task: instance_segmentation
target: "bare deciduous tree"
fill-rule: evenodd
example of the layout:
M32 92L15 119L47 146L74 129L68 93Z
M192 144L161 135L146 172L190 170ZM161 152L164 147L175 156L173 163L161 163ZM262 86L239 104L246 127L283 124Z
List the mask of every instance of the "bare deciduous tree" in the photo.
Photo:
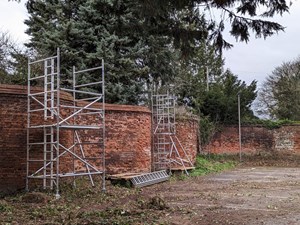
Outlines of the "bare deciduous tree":
M258 113L263 114L268 114L271 118L276 119L281 119L300 120L300 98L299 100L300 92L300 57L293 61L284 63L273 71L271 75L268 76L261 89L259 93L259 102L258 104L259 108Z
M15 42L8 32L4 32L0 31L0 83L7 83L22 84L26 83L27 65L27 55L26 51Z

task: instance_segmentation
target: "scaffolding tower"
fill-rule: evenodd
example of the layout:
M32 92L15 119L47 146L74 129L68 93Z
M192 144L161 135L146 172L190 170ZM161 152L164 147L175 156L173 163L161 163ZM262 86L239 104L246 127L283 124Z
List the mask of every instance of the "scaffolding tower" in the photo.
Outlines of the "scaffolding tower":
M70 177L74 179L74 185L76 176L88 176L91 183L94 187L94 180L93 175L100 175L102 180L102 189L105 190L105 105L104 61L101 62L101 66L89 69L81 70L76 70L75 66L72 71L73 81L70 88L65 88L61 87L60 75L60 52L58 48L55 56L42 59L35 61L28 61L28 97L27 144L27 165L26 188L28 191L31 180L40 179L43 189L50 189L56 191L56 197L60 198L60 190L59 188L60 178L66 177ZM92 73L96 74L97 80L88 83L84 83L85 78ZM33 85L43 86L42 90L31 87ZM69 101L65 100L69 97Z
M152 95L152 109L153 149L153 167L154 171L169 169L170 171L175 170L178 168L182 169L188 174L187 168L194 167L185 149L181 143L176 135L175 107L175 98L167 93L168 94L156 95Z

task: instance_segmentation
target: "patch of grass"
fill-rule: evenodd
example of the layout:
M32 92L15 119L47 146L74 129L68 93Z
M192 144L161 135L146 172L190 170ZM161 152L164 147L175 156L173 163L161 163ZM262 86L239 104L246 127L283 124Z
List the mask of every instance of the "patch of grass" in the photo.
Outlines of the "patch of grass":
M233 168L236 166L236 162L235 161L227 160L224 156L218 155L212 155L208 156L197 156L195 167L197 167L189 174L192 176L196 176L207 175L207 174L220 172L225 170Z
M2 201L0 201L0 213L5 212L12 212L12 207L7 204L6 202Z

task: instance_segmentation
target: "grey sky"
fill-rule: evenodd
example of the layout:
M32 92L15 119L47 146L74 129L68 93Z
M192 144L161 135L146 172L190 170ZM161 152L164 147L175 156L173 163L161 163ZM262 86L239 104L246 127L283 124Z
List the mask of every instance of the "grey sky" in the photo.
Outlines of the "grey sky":
M25 4L26 0L21 0L21 2L19 3L12 1L14 2L8 2L8 0L0 0L0 30L3 31L8 31L15 41L21 43L25 42L28 38L28 36L24 33L26 29L26 25L22 22L27 18L27 12L24 4Z
M254 79L258 80L260 85L267 75L271 73L274 68L281 65L283 62L292 60L300 56L300 45L299 41L300 31L300 2L295 0L290 10L290 14L286 13L283 17L277 16L273 19L286 27L286 31L265 39L256 39L252 36L248 44L236 42L235 39L228 34L225 34L226 39L235 45L232 49L224 52L226 67L231 69L234 74L238 75L240 79L249 83ZM0 0L0 30L9 32L15 41L22 43L29 39L25 33L26 27L23 23L27 16L26 10L24 5L27 0L21 0L21 3L12 2L8 2L8 0Z
M300 56L300 45L299 41L300 31L300 1L295 1L290 9L290 13L286 13L282 16L276 16L271 20L278 22L286 27L285 32L281 32L265 39L256 39L252 36L248 44L236 42L234 38L229 35L226 35L226 39L233 43L234 47L230 50L224 52L226 67L230 68L233 73L237 74L240 78L248 83L255 79L261 84L265 77L271 73L275 67L279 66L284 62L292 60Z

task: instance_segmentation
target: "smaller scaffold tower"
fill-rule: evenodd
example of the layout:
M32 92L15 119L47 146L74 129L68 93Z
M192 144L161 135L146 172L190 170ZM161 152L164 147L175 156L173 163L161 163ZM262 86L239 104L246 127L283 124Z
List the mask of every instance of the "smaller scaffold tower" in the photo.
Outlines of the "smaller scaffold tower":
M60 78L60 52L58 48L57 55L36 61L28 61L28 112L27 135L27 168L26 187L29 191L30 180L42 180L36 184L41 184L45 190L47 188L56 190L56 197L59 198L59 187L60 179L64 177L70 177L74 179L74 185L76 176L88 176L94 187L94 180L93 175L100 175L102 179L102 189L105 191L105 105L104 61L102 60L100 67L82 70L77 70L73 66L73 80L71 88L62 88ZM85 77L91 77L92 72L98 80L91 82L85 83ZM32 88L32 85L43 86L42 91L36 91L41 89Z
M182 169L188 174L187 168L194 166L190 160L186 151L176 135L175 107L175 98L167 94L162 95L152 95L152 109L153 147L153 163L154 171L157 171L167 169L171 170Z

